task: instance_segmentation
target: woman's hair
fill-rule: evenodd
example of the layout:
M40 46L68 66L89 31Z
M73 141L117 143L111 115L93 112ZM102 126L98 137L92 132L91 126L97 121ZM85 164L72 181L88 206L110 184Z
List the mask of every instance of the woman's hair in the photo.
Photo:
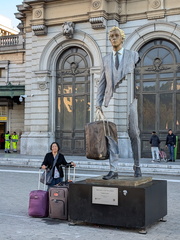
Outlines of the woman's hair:
M50 149L51 151L52 149L52 145L55 144L57 145L58 149L59 152L60 148L60 147L58 143L57 142L53 142L52 144L51 142Z

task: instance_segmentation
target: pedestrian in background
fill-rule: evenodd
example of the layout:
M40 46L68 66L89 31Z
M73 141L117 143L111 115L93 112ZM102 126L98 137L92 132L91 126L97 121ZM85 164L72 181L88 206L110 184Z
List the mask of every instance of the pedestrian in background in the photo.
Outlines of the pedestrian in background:
M168 132L168 134L166 138L166 147L168 147L170 157L169 161L171 161L175 162L174 153L174 149L176 146L176 136L173 134L172 129L169 129Z
M19 137L18 136L16 133L17 132L13 132L12 136L11 134L12 146L13 152L17 152L17 145Z
M10 153L10 143L11 137L9 133L9 131L7 131L5 135L5 153Z
M153 163L155 160L160 161L159 156L159 148L160 140L158 136L157 137L155 130L154 132L153 130L152 135L149 142L150 142L151 146L152 160Z

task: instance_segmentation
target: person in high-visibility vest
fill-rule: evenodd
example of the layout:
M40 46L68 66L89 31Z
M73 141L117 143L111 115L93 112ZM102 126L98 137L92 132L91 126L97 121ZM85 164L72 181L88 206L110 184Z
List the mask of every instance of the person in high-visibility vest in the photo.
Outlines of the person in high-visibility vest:
M19 138L17 134L16 133L15 131L11 136L12 144L13 152L17 152L17 143Z
M9 133L9 131L7 131L5 135L5 153L10 153L10 143L11 137Z

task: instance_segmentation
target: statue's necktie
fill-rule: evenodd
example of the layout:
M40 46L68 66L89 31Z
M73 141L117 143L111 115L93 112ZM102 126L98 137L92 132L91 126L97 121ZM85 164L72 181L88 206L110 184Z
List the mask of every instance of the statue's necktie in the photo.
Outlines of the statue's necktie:
M115 55L115 66L118 71L119 63L119 59L118 52L116 52Z

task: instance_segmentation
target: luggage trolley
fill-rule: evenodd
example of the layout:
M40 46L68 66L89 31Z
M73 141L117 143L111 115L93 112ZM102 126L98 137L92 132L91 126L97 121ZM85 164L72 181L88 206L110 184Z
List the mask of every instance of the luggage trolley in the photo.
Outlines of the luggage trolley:
M168 161L166 151L165 153L164 149L161 148L159 152L160 161L168 162L166 161Z

